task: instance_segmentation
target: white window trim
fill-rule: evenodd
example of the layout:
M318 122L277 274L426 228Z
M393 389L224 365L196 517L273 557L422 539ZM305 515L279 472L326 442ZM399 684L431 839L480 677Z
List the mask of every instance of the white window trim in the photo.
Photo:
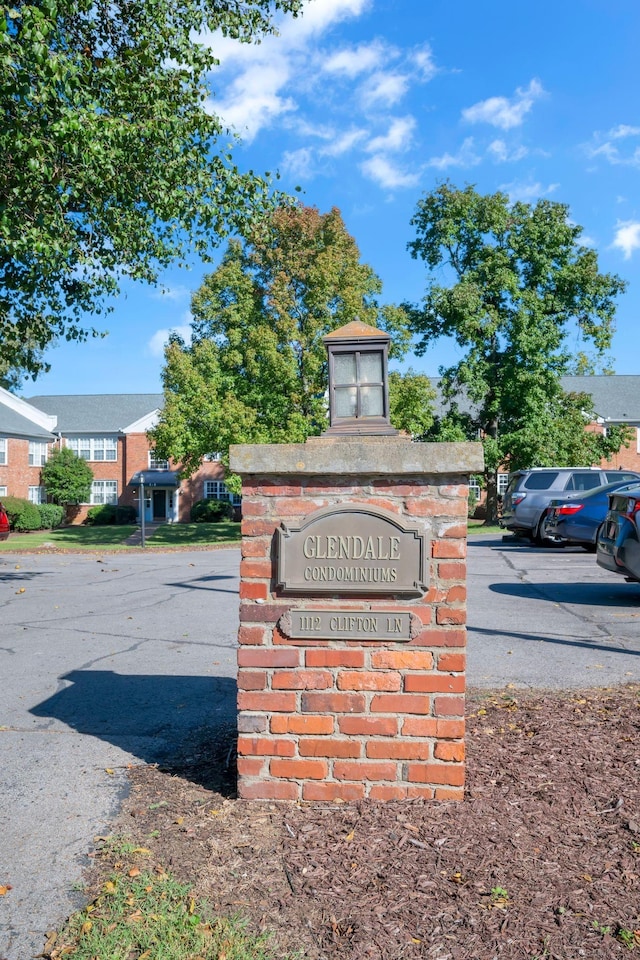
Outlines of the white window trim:
M8 465L8 439L5 437L0 437L0 465Z
M149 450L148 455L148 468L151 470L169 470L169 463L167 459L156 457L154 450Z
M8 496L7 491L7 486L0 486L0 498Z
M204 481L204 499L223 500L229 500L234 506L238 506L241 502L241 496L229 492L223 480L214 480L210 479ZM209 492L214 490L216 492Z
M38 485L28 486L28 499L30 503L37 505L46 503L46 487Z
M97 434L92 436L72 435L66 437L66 446L73 450L77 455L82 457L89 462L115 463L118 459L118 441L117 436L110 434ZM95 456L97 451L103 452L104 456ZM114 456L110 457L106 456L108 452L113 452ZM89 457L85 456L81 451L88 451ZM107 441L109 441L109 447L107 447Z
M111 504L116 506L118 502L118 484L117 480L105 480L101 479L92 481L89 505L97 505L99 506ZM111 495L113 499L106 499L106 485L108 484L110 490L113 484L113 491ZM98 486L101 489L103 494L102 499L96 499L96 494Z
M28 456L28 460L29 466L40 467L44 466L46 464L48 457L48 444L43 441L29 441Z

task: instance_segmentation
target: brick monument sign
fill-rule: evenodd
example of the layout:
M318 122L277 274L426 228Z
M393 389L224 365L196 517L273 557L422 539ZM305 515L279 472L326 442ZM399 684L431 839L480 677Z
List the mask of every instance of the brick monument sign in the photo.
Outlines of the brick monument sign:
M377 384L370 356L385 335L357 322L326 338L338 352L337 395L346 364L341 352L361 350L347 407L338 395L327 434L300 444L232 446L230 468L243 477L243 502L238 668L238 792L243 799L326 800L462 799L464 783L464 729L467 495L469 474L482 471L482 448L476 443L415 443L389 428L385 398L380 411L370 400L370 383Z

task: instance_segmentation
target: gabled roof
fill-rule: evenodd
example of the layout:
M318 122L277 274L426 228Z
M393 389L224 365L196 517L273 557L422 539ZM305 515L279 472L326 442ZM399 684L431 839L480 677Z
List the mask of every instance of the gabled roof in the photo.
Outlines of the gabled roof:
M561 384L566 393L586 393L592 396L596 413L605 423L630 423L640 425L640 375L561 376ZM434 414L439 418L448 411L448 404L443 400L439 387L439 378L429 378L436 392L436 399L434 403ZM463 387L456 396L455 400L461 412L473 412L475 405L469 401L466 391Z
M29 403L41 410L57 415L57 429L64 435L83 433L97 434L123 432L131 425L155 412L163 406L163 394L118 394L39 396L29 398Z
M54 440L53 432L56 426L56 418L41 411L5 389L0 387L0 434L28 439Z
M12 409L1 403L0 404L0 435L17 437L32 440L51 441L55 439L54 435L43 427Z
M560 378L565 392L586 393L592 395L596 414L606 422L621 422L640 423L640 375L597 375L595 376L574 376Z

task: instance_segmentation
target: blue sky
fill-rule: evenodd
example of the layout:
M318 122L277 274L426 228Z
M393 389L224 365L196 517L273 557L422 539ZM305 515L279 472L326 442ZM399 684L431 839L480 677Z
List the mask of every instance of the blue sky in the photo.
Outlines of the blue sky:
M640 3L636 0L484 0L307 0L302 17L281 22L280 34L255 47L209 38L222 65L211 78L211 107L243 137L234 155L239 166L259 172L280 170L283 189L302 188L301 200L325 212L337 205L362 255L383 281L382 302L419 301L425 289L425 266L411 258L405 246L413 237L410 221L420 197L447 178L459 186L473 182L482 193L500 190L531 203L544 196L569 205L571 218L584 228L584 242L597 249L601 269L621 275L630 285L619 302L616 337L611 352L615 373L640 374L636 333L640 316L640 56ZM23 385L22 394L152 392L161 390L162 346L171 328L187 332L190 298L207 270L198 263L189 271L169 270L163 277L166 292L127 283L111 315L94 322L109 329L108 337L83 344L62 344L48 351L51 372ZM444 342L406 363L430 375L459 357L455 347Z

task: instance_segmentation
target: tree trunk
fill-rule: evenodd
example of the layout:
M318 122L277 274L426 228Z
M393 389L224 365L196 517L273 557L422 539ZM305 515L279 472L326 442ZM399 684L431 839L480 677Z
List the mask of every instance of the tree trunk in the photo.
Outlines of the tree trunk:
M499 511L499 507L497 483L497 475L495 471L490 472L492 473L486 475L486 517L485 524L494 525L498 524Z

